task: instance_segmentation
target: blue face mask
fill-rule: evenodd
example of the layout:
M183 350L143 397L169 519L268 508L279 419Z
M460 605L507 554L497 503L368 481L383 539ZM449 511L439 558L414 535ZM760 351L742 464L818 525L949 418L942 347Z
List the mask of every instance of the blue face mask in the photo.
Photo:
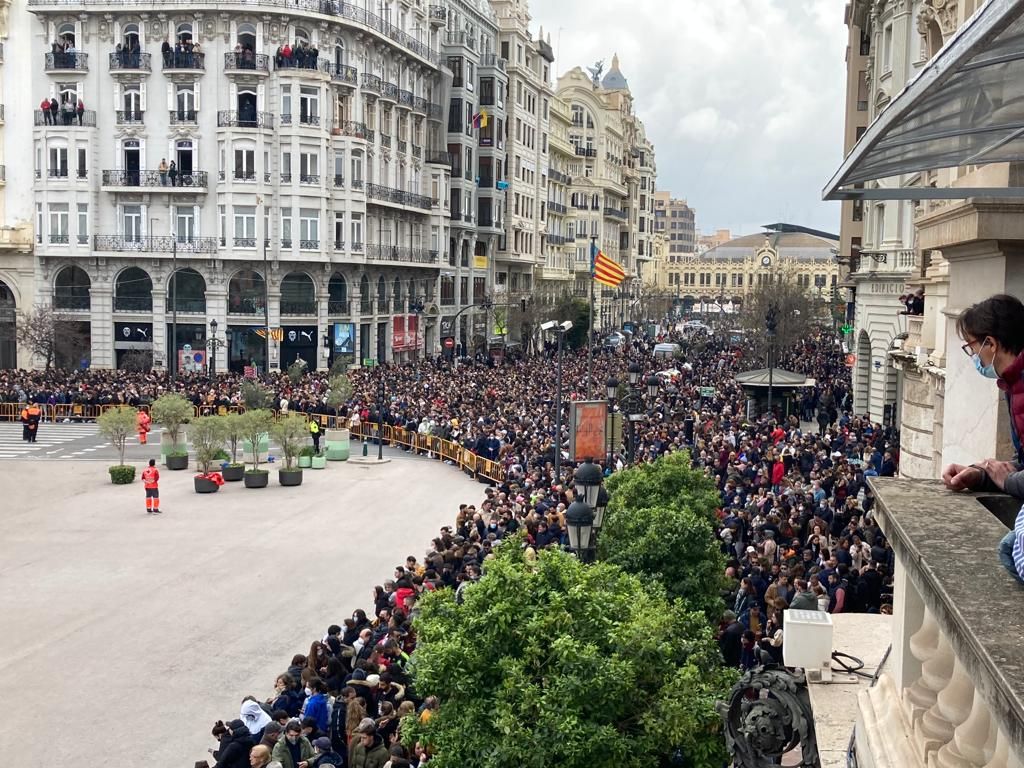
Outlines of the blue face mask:
M998 379L999 377L994 367L994 355L993 358L993 362L986 366L983 364L979 352L972 355L973 362L977 371L983 376L990 379Z

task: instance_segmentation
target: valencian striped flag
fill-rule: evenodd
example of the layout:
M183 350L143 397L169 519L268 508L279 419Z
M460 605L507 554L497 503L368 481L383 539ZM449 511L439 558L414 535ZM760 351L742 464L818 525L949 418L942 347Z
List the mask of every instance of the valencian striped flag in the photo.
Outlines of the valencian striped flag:
M593 278L599 283L608 287L618 287L623 281L625 277L625 271L618 263L607 257L597 249L596 243L592 243L591 247L592 267Z
M283 340L283 329L278 327L279 328L271 328L270 333L271 339L279 342ZM262 327L254 329L255 333L262 338L267 338L267 329Z

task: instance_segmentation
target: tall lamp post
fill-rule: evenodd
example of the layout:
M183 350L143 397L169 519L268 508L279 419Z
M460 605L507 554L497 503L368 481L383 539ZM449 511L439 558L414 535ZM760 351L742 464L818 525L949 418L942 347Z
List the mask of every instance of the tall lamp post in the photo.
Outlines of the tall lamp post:
M386 409L385 402L385 385L383 373L379 376L378 393L378 461L383 461L383 429L385 418Z
M611 424L613 428L615 422L613 410L619 386L619 380L613 376L608 379L606 383L606 391L609 409L609 413L612 418ZM613 463L614 445L614 430L609 436L608 441L607 466L610 472Z
M564 336L574 326L570 320L560 323L549 321L541 325L542 332L554 332L557 336L556 388L555 405L555 424L554 455L554 476L556 484L560 484L561 454L562 389L562 353Z
M209 351L209 373L211 377L215 376L217 371L216 360L217 348L226 344L217 337L218 324L216 319L210 320L210 337L207 341L207 347Z

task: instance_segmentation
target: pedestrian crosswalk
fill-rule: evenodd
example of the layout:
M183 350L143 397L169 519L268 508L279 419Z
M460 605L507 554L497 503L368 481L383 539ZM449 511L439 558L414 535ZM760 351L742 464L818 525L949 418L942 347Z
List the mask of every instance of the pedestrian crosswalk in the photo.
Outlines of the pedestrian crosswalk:
M23 428L20 423L0 423L0 459L19 458L37 458L70 455L68 444L79 441L74 447L75 458L84 458L90 453L109 446L107 441L101 436L95 423L55 423L44 422L39 425L36 443L25 442L22 438Z

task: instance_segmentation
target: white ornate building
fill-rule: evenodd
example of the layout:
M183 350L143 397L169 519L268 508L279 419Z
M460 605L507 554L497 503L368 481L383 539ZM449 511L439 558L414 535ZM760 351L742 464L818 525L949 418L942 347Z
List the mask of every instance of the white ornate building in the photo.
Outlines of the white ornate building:
M22 41L34 106L45 96L58 103L56 120L36 107L31 147L36 245L35 301L77 315L90 344L85 364L115 368L129 351L151 352L157 367L167 366L175 346L182 366L207 345L212 321L217 322L217 370L265 364L266 342L256 331L268 324L283 336L269 345L269 368L284 367L300 356L314 367L326 367L335 354L392 361L439 348L438 280L448 237L449 167L443 122L449 87L439 63L445 10L408 2L356 3L314 0L201 1L186 6L29 0L30 17ZM65 117L62 102L85 108ZM68 48L54 53L54 40Z

